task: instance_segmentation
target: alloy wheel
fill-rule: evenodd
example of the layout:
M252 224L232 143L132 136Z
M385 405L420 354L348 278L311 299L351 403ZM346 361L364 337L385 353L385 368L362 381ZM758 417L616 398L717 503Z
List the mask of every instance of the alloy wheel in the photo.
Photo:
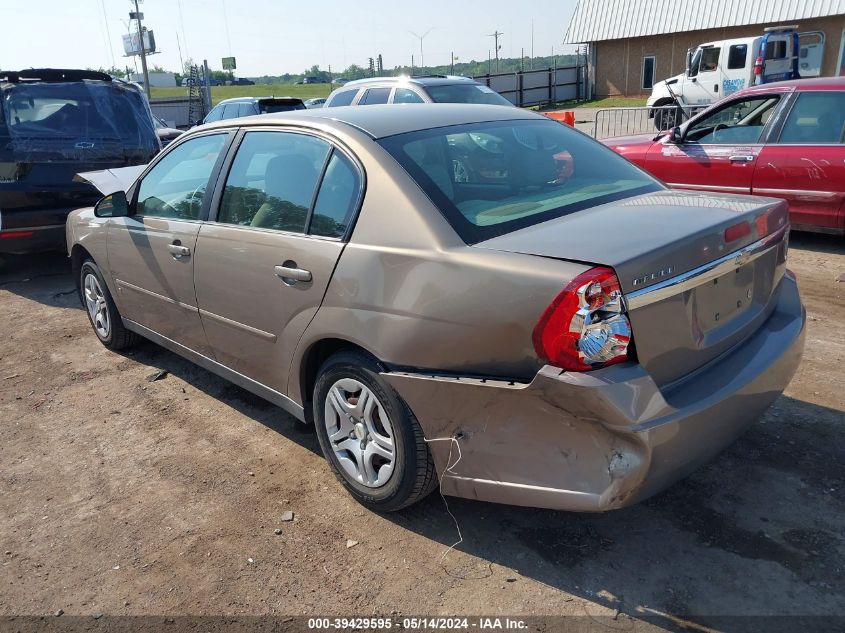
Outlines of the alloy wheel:
M98 335L103 339L107 339L110 333L111 327L108 308L104 293L96 276L91 273L87 273L83 282L85 303L91 320Z

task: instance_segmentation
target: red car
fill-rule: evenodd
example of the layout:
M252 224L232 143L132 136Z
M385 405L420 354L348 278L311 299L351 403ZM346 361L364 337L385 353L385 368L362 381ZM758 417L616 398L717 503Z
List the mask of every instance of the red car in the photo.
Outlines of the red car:
M845 77L797 80L763 85L738 92L714 105L677 128L658 134L604 139L604 143L628 159L647 170L674 188L761 195L785 199L789 203L792 228L845 235Z

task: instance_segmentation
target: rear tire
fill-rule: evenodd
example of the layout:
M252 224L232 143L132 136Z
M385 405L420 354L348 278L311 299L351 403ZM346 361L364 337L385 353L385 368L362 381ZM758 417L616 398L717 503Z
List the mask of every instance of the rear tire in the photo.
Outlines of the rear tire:
M419 423L400 396L379 375L381 369L373 358L359 351L341 351L330 357L319 370L313 397L314 422L321 449L335 476L354 498L369 509L380 512L396 511L420 501L436 487L438 481L432 458Z
M80 268L79 287L80 299L85 309L93 329L101 343L106 347L113 350L123 350L133 345L140 339L137 335L124 327L121 316L114 302L100 270L92 259L86 259Z

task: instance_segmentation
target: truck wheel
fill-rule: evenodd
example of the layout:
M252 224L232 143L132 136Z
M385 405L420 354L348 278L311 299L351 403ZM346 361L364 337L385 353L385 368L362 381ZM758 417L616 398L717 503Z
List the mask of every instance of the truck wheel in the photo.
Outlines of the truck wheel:
M675 101L661 106L655 111L654 118L655 128L659 131L670 129L681 124L681 109L679 104Z

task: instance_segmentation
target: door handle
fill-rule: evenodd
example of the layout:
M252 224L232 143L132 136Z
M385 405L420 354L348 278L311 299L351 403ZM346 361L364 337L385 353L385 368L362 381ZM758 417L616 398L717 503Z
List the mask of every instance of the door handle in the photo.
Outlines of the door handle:
M304 269L296 268L295 263L291 262L292 266L275 266L274 270L276 275L281 278L284 282L290 285L297 282L312 282L312 275L310 271Z
M740 163L744 162L745 163L751 162L755 159L753 155L733 155L729 157L730 162Z
M190 248L183 246L178 241L168 245L168 250L172 256L176 259L180 259L184 257L189 257L191 253Z

